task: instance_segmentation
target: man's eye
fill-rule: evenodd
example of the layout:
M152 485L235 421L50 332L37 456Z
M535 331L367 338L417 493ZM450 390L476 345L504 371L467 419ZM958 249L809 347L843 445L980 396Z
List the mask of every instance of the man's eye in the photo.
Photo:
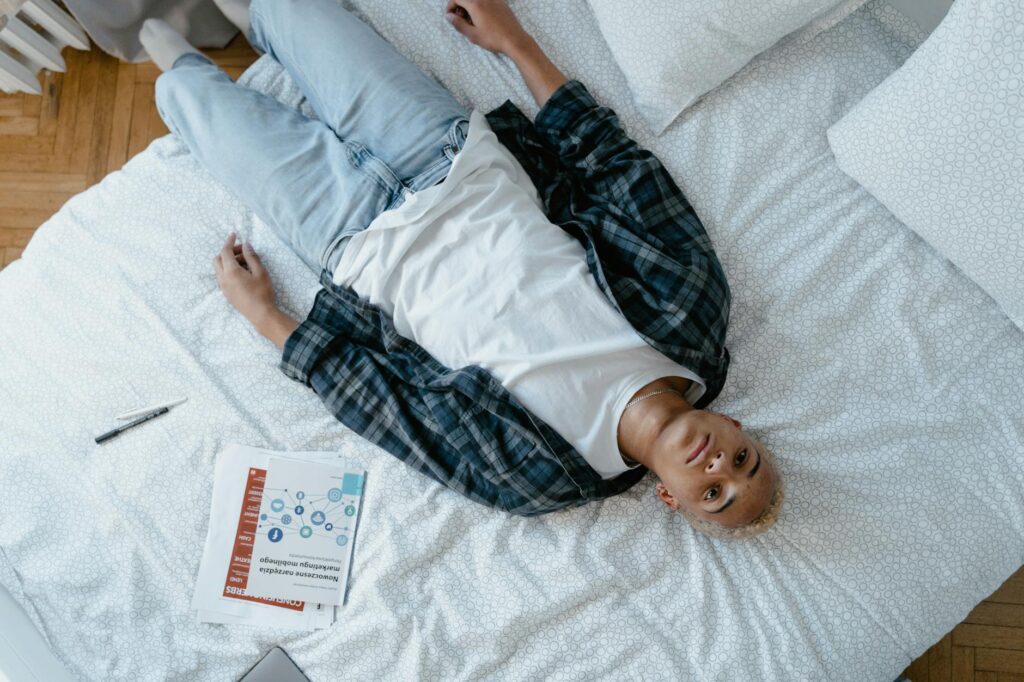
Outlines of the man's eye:
M718 495L718 487L716 486L707 490L704 496L704 500L709 501L716 499Z
M746 461L747 457L747 450L745 449L737 454L735 462L736 462L736 466L741 466Z

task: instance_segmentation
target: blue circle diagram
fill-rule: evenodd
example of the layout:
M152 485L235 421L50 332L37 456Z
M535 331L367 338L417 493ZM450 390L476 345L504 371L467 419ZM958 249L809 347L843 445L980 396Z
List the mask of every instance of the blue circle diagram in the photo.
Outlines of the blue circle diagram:
M302 538L307 538L311 537L313 533L313 529L309 526L302 526L300 530L300 534Z
M354 515L356 510L354 506L353 505L349 505L345 507L345 515L348 516L352 516Z
M341 546L345 546L347 544L348 540L347 536L343 535L339 535L338 537L337 535L336 541L337 545Z
M330 488L327 493L328 499L332 502L337 502L341 500L343 494L340 488Z
M298 491L297 490L296 497L299 501L302 501L305 497L305 493L302 491Z
M285 505L284 500L277 498L271 501L271 509L275 512L279 512L283 510Z
M291 515L287 514L283 514L281 518L281 523L285 525L289 525L292 521L292 519Z
M324 525L324 529L327 531L331 531L333 528L333 524L329 522Z
M283 537L283 531L279 528L274 527L270 529L268 533L268 537L270 541L276 543L280 541Z
M260 515L260 519L263 520L267 520L267 514L264 513Z
M326 520L326 515L321 511L314 511L311 516L311 522L315 525L319 525L323 524Z
M301 505L297 505L294 509L295 514L301 516L304 512L304 507Z

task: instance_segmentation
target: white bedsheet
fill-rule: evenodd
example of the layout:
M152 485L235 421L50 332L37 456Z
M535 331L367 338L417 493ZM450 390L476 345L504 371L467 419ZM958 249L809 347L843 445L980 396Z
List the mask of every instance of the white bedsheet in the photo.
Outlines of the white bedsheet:
M649 138L583 1L516 3L516 10L557 62L619 112L628 130L662 157L705 221L733 288L730 377L714 408L737 416L776 450L789 487L786 509L776 529L754 541L714 542L695 535L680 516L666 514L647 479L616 499L536 519L511 518L475 505L412 472L335 421L315 396L277 371L277 352L228 307L216 286L210 260L230 228L255 242L275 280L283 306L304 315L317 289L317 278L236 200L219 187L173 137L161 138L124 168L65 205L0 277L0 577L74 674L89 679L235 679L274 643L283 646L312 679L579 679L602 678L891 680L1024 561L1024 428L1021 417L1024 336L981 291L836 168L823 131L904 59L915 39L877 0L815 40L771 50L687 113L662 138ZM340 449L369 469L362 529L344 619L329 630L309 634L196 624L188 603L205 536L214 456L226 440L292 450ZM465 44L443 21L441 0L359 0L373 25L467 102L488 110L510 94L526 112L536 111L510 63ZM92 440L123 409L181 394L191 399L168 415L99 447ZM271 61L261 60L245 77L250 84L293 102L297 94Z

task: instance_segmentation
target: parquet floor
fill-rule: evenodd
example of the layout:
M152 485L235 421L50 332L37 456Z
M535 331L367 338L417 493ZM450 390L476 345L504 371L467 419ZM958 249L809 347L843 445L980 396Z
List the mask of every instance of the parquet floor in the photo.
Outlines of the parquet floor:
M35 229L73 195L94 184L167 131L153 105L153 83L159 72L153 64L123 64L96 49L88 53L66 50L67 73L40 75L44 86L43 96L0 95L0 269L18 257ZM903 673L914 682L946 681L1003 682L1024 682L1024 568L971 613L967 618ZM235 77L257 57L240 36L225 49L206 52Z

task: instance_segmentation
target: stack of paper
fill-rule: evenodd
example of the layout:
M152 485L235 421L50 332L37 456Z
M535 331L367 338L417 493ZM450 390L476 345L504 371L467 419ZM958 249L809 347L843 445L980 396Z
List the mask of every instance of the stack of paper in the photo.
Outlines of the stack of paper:
M344 602L366 471L343 466L336 452L278 452L231 443L217 457L209 528L192 603L200 622L244 624L303 629L326 628L335 621L335 608Z

